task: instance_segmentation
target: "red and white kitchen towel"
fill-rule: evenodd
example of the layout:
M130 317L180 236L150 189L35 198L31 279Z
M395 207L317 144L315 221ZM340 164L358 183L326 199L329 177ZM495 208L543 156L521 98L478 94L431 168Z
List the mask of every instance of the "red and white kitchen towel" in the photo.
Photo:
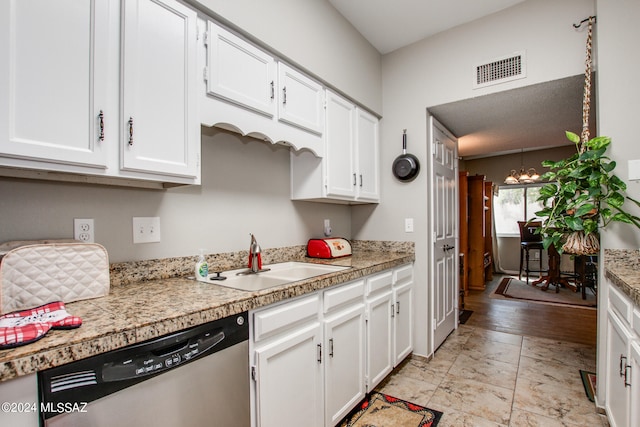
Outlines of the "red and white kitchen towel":
M31 309L8 313L0 316L0 349L10 348L33 342L41 338L51 329L69 329L79 327L82 323L82 319L78 317L70 315L66 310L63 302L56 301Z

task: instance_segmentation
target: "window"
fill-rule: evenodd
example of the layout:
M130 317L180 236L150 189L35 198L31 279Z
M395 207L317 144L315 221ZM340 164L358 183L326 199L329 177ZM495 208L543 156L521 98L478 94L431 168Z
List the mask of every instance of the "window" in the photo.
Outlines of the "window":
M495 221L495 231L497 236L519 236L519 229L517 221L525 221L537 218L534 213L543 208L543 204L537 201L539 196L540 188L545 184L532 184L520 186L500 186L497 193L494 197L493 209Z

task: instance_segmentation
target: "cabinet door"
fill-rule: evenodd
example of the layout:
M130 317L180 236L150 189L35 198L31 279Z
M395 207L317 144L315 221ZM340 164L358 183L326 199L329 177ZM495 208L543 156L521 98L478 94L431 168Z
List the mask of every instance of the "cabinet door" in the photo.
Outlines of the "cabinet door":
M122 169L196 178L199 174L199 151L200 129L198 120L195 80L196 63L197 15L193 10L174 0L128 0L123 3L122 48L122 102L123 114Z
M4 0L0 4L0 155L17 158L50 161L54 163L87 166L98 170L107 168L107 155L106 142L101 138L99 113L103 111L103 120L115 122L117 118L117 109L108 104L107 93L108 72L112 68L108 62L109 52L117 48L117 22L113 18L114 1L106 0L53 2L48 0Z
M278 114L279 120L302 128L320 135L324 129L324 91L322 86L301 73L282 63L278 63L278 79L279 91Z
M208 25L207 56L208 75L207 80L207 90L209 94L222 98L271 117L275 116L276 74L275 61L273 57L232 33L209 21Z
M631 343L630 362L630 372L627 373L630 377L629 384L630 382L630 426L640 426L640 343L636 341Z
M322 348L321 339L322 328L319 322L316 322L296 330L269 344L255 349L256 370L257 426L262 427L275 427L324 426L323 374L321 359L326 357Z
M631 335L627 328L617 316L609 311L608 316L607 339L606 404L606 408L611 427L619 427L628 426L629 416L629 388L625 386L625 368L629 363L629 346Z
M358 200L367 201L379 201L379 156L378 152L379 130L378 119L364 110L357 108L357 115L356 137L357 147L357 170Z
M364 344L364 331L365 323L364 319L365 307L363 303L359 303L335 315L325 319L325 346L326 350L325 381L325 426L332 427L337 423L365 396L365 386L364 375L365 371Z
M355 199L356 181L357 177L354 169L354 158L355 154L354 145L354 125L355 105L330 91L326 91L326 126L325 130L326 146L326 175L327 195L350 199Z
M394 366L397 366L406 356L410 354L413 348L412 341L412 315L412 296L413 282L408 282L394 289L394 307L395 311L394 316Z
M393 366L392 349L392 317L393 309L392 292L390 289L368 300L367 301L367 326L366 330L367 344L367 390L370 391L392 370Z

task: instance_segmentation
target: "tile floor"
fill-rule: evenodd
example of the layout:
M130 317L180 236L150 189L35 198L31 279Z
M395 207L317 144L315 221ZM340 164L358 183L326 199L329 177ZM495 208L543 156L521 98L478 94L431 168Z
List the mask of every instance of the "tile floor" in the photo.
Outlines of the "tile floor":
M419 357L411 357L401 365L377 387L378 391L445 413L437 427L488 426L525 426L529 427L584 426L608 426L606 418L596 413L595 406L586 396L579 373L580 369L595 372L596 349L591 346L547 339L508 334L460 324L458 329L452 333L429 361Z

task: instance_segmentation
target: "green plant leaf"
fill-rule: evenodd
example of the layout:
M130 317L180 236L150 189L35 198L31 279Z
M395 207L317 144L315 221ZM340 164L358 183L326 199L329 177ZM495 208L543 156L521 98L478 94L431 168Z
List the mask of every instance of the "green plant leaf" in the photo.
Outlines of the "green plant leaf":
M572 142L576 144L578 144L580 141L580 137L576 134L572 132L568 131L565 131L565 134L567 138L568 139Z
M576 211L574 215L580 217L589 213L594 210L596 209L595 205L591 203L587 203L580 206Z
M575 231L579 231L584 229L583 222L581 218L573 216L567 216L565 219L566 224L571 230Z

